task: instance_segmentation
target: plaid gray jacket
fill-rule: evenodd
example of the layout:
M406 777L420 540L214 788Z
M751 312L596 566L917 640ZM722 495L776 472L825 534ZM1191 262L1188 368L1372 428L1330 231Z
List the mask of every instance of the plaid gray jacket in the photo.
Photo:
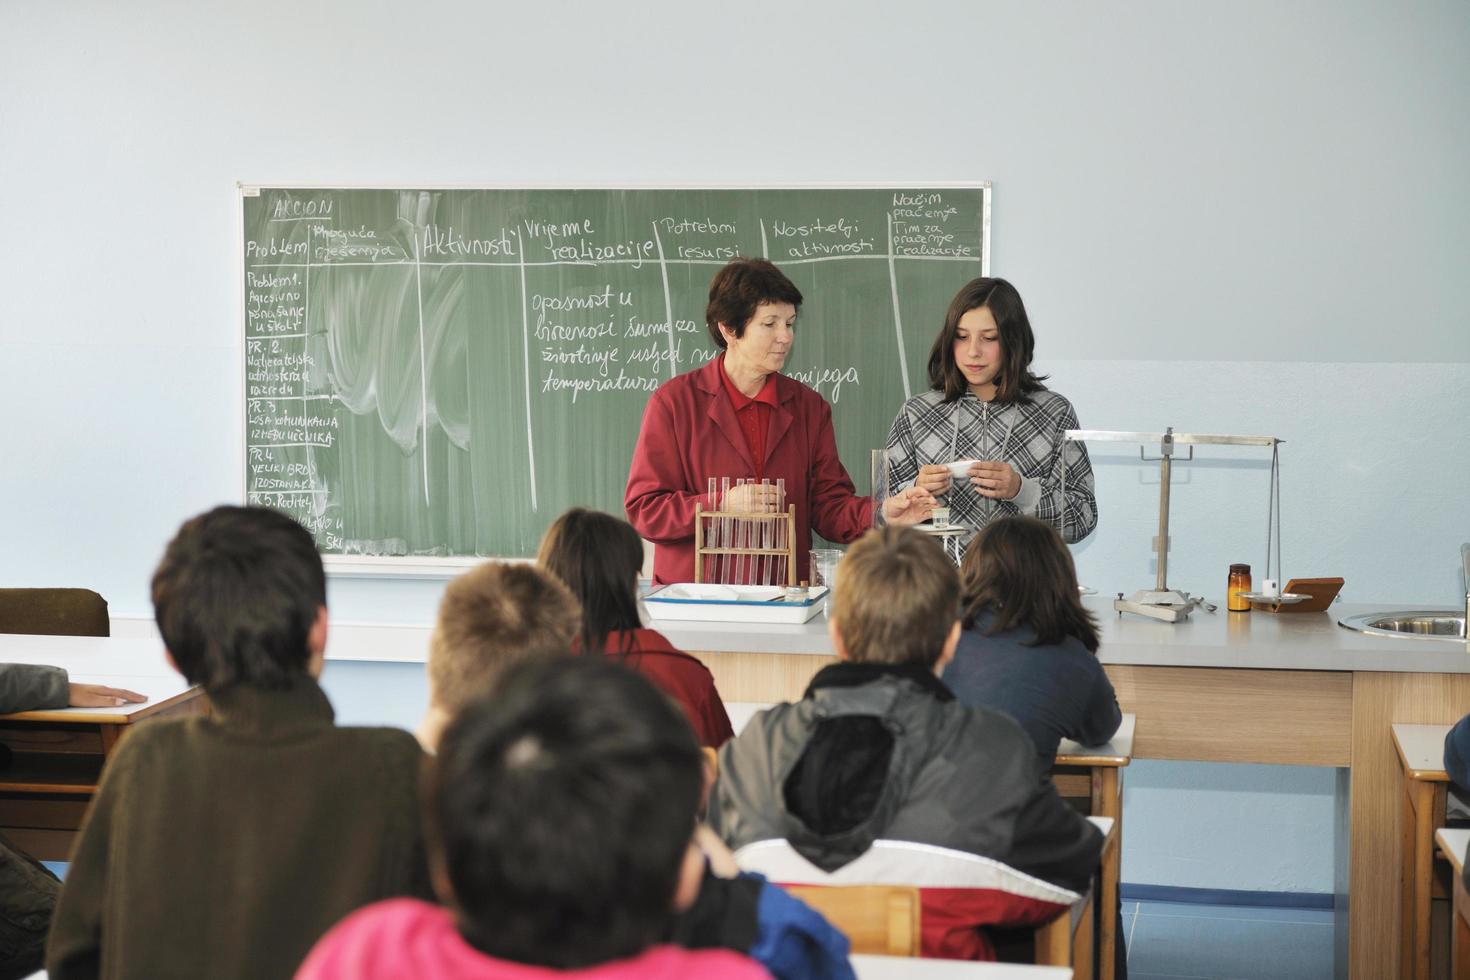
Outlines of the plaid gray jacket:
M1026 512L1055 526L1067 542L1080 541L1095 529L1097 518L1093 475L1085 445L1062 440L1063 431L1079 427L1074 409L1064 397L1048 389L1036 392L1013 404L984 403L969 393L947 404L941 391L928 390L907 400L893 422L887 442L890 493L914 484L920 465L948 463L959 460L1002 460L1010 463L1023 478L1023 488L1015 500L1003 501L981 496L967 480L955 480L947 496L953 522L977 530L997 517ZM1017 506L1034 498L1034 511Z

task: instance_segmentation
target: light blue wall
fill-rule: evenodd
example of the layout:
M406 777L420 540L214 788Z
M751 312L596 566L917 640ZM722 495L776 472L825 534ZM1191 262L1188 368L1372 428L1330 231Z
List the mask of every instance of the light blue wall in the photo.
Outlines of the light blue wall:
M0 397L0 513L5 514L0 585L91 584L121 613L147 614L146 580L163 542L184 515L240 494L234 180L406 184L785 183L993 179L996 271L1021 286L1039 334L1039 359L1090 427L1266 432L1283 436L1286 573L1345 575L1353 599L1449 603L1457 587L1453 545L1469 537L1470 299L1470 7L1462 3L1258 2L790 4L651 1L640 5L421 3L416 5L268 0L232 5L141 0L134 3L0 4ZM1315 827L1332 825L1327 773L1151 764L1133 773L1125 878L1164 884L1331 891L1330 857L1313 845ZM1179 472L1173 582L1218 596L1226 563L1264 560L1264 471L1258 456L1221 454ZM1083 580L1106 592L1149 584L1154 476L1121 453L1098 453L1101 528L1077 553ZM410 722L423 696L416 667L332 664L327 681L346 719ZM334 581L333 610L346 619L428 621L438 589L425 583ZM1187 847L1179 823L1229 848Z

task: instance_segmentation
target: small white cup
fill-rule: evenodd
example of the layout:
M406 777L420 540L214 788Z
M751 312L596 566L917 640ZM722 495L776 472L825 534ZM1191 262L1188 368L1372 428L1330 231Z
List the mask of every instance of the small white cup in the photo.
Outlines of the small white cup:
M1264 596L1273 597L1278 597L1280 593L1278 580L1269 578L1263 580L1261 592Z

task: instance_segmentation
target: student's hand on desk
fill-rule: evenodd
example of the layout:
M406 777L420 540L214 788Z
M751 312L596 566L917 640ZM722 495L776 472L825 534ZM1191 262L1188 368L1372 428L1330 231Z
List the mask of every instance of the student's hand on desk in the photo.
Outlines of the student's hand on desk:
M69 707L108 707L119 706L129 703L142 703L147 701L147 696L128 690L100 685L69 683Z
M982 496L1005 500L1013 499L1018 494L1021 487L1021 478L1018 472L1008 463L1001 461L980 461L971 466L968 471L971 483Z

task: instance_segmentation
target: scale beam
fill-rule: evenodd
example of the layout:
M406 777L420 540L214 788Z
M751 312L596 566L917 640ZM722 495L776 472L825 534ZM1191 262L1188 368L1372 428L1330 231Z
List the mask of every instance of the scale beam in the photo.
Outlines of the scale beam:
M1274 447L1285 441L1269 436L1177 433L1170 429L1164 432L1143 432L1103 430L1069 429L1064 431L1064 437L1067 441L1086 442L1120 442L1146 444L1163 442L1167 436L1176 444L1191 445L1228 445Z

